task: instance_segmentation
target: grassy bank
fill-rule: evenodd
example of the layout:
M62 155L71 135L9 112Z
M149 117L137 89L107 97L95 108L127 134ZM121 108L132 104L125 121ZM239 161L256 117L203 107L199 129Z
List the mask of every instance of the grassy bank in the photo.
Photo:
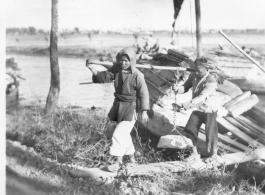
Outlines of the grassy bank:
M98 167L107 165L113 162L113 158L108 153L111 142L111 137L116 124L110 121L103 115L101 109L76 109L71 107L65 108L58 108L56 112L49 116L45 116L42 108L37 105L31 106L24 106L7 114L7 140L16 141L27 149L13 148L11 143L7 143L7 157L17 158L17 163L23 166L26 165L51 176L55 175L64 181L64 185L54 191L54 194L60 193L67 194L175 194L263 194L260 190L262 186L251 185L248 181L235 174L236 170L225 173L221 171L206 170L194 172L189 171L160 175L131 177L122 172L112 181L108 183L96 183L88 179L73 179L68 176L67 172L70 168L59 166L58 163L73 164L86 167ZM182 154L180 150L164 150L155 148L158 138L150 134L147 130L143 129L136 125L132 133L133 141L137 152L136 159L139 164L144 164L154 162L160 162L172 160L178 160Z

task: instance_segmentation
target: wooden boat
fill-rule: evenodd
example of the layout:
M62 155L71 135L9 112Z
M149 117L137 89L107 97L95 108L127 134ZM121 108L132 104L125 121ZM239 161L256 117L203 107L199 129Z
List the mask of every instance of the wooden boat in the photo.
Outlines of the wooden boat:
M171 104L176 101L180 103L191 99L191 93L176 95L171 90L172 83L187 78L187 70L191 70L186 65L192 65L192 61L188 59L188 56L181 56L182 60L167 56L172 61L140 60L136 66L145 76L145 78L149 92L151 105L151 109L149 113L149 119L148 123L142 123L142 121L138 121L141 126L158 136L183 134L183 128L186 124L192 111L182 112L176 112ZM240 169L246 171L261 181L265 176L265 158L264 154L265 148L265 112L261 109L257 107L253 107L238 117L229 116L221 117L217 119L219 131L218 138L219 154L223 154L222 159L227 165L238 164ZM164 170L176 172L185 170L185 168L190 167L194 169L199 169L206 166L207 167L206 163L187 163L179 161L172 161L174 162L152 163L145 165L140 165L136 167L127 168L127 172L132 175L147 174L156 172L160 172ZM110 176L104 169L85 169L79 168L68 173L73 177L88 177L96 179ZM199 137L197 145L198 149L202 156L207 157L209 154L206 149L205 139L206 141L204 126L202 126L199 133ZM221 105L227 106L229 102L235 101L237 97L232 99L219 92L215 100ZM102 65L107 68L113 65L114 63L93 61L91 64L95 64ZM242 98L245 93L242 92Z
M19 95L19 82L18 78L20 77L19 74L19 70L16 63L14 62L14 58L8 58L10 59L6 59L6 109L8 110L14 108L18 105Z
M147 124L142 124L142 126L158 136L162 136L170 134L175 135L183 132L183 128L186 124L192 111L188 111L184 113L174 111L172 105L175 101L175 98L180 103L187 101L191 98L191 92L175 96L171 89L172 82L176 77L175 72L168 70L153 70L141 68L138 68L145 76L146 81L149 91L151 106L150 118ZM218 145L219 149L219 153L227 153L250 152L252 147L258 147L265 148L265 111L255 106L236 118L231 116L219 117L217 118L219 133L218 135L219 141ZM243 170L251 170L252 175L265 176L265 159L257 161L253 161L249 163L244 163L239 166L242 167L249 167ZM199 138L197 147L201 155L205 156L209 155L206 149L205 139L206 140L204 127L203 125L199 133ZM221 95L217 101L221 102L222 105L232 99ZM159 66L159 62L153 60L149 61L146 60L141 63L146 64ZM172 66L172 63L167 63L163 62L161 66ZM181 71L177 75L181 77ZM177 64L181 66L181 62ZM177 128L174 130L174 125Z
M251 91L258 94L265 94L265 74L258 69L252 62L243 56L241 56L238 54L233 54L225 52L217 51L211 53L217 56L218 56L218 64L221 69L225 72L228 77L228 81L229 80L237 85L244 91Z

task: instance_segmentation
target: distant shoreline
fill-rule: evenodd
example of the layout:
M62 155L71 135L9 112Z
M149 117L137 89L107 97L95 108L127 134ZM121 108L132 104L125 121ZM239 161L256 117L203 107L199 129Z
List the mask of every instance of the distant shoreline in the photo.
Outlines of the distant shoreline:
M106 55L106 54L103 49L89 48L84 48L86 49L81 48L77 49L65 48L58 48L58 55L59 57L70 58L74 58L85 59L89 58L94 59L98 59L101 57ZM50 55L50 53L49 48L45 47L25 47L27 48L21 47L6 47L6 54L10 55L11 54L21 55L32 56L40 56L44 57L45 56L49 57ZM114 55L116 55L117 51L116 50L118 49L114 49L112 50L108 50L108 52Z
M59 57L85 59L89 58L98 59L105 56L109 53L115 57L118 52L125 47L132 46L136 47L136 39L131 35L119 35L115 34L111 35L93 35L90 41L86 35L78 34L80 35L70 35L64 38L59 37L58 42L58 53ZM48 38L42 35L24 35L26 36L18 35L6 35L6 54L14 54L32 56L49 56L49 36ZM228 34L229 37L240 46L252 47L261 54L265 54L265 48L264 44L265 38L262 34L247 34L244 33L240 34ZM228 48L232 51L236 52L237 50L221 35L217 33L212 34L203 35L203 48L209 50L218 49L220 44ZM196 36L181 34L179 39L180 49L196 48ZM154 34L153 39L159 39L161 46L169 46L172 40L170 35L160 34ZM138 43L143 46L145 44L145 40L140 36L138 40Z

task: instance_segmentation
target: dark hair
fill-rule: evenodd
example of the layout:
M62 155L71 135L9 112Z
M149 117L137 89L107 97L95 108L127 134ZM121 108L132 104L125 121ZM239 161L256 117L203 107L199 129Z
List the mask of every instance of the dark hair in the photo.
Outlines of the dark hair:
M204 57L204 56L200 56L202 57L196 58L195 63L197 61L198 62L205 63L209 63L207 58Z
M201 57L196 59L195 62L195 66L198 66L198 63L201 67L202 66L208 69L209 67L209 63L208 59L202 56Z

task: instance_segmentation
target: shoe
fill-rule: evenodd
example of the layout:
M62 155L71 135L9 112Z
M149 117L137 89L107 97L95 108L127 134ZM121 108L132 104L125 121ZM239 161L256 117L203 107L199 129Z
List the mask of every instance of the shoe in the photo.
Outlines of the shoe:
M129 159L130 157L130 162L133 163L137 163L137 162L134 155L130 155Z
M106 167L106 170L110 172L118 172L118 171L120 168L120 164L117 162L113 164Z
M208 158L203 162L207 163L211 163L212 164L216 163L220 163L218 160L218 155L214 154L216 155L213 155Z

